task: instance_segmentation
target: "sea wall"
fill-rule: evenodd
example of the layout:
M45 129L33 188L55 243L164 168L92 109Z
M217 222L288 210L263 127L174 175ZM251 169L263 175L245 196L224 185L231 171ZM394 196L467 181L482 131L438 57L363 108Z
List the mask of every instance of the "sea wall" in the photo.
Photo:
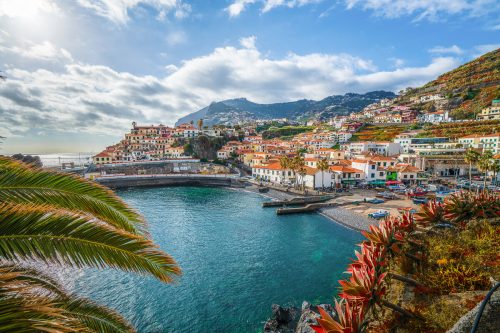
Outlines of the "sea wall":
M177 175L140 175L142 176L108 177L103 177L95 179L95 181L105 186L112 188L141 187L170 186L199 186L222 187L244 187L244 185L239 179L228 176L227 177L216 175L212 176L206 175Z

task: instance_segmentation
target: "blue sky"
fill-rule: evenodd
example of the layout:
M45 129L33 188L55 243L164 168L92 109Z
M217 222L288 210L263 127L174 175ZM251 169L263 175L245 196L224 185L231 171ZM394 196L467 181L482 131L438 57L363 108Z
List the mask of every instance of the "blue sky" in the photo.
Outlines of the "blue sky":
M202 108L212 101L241 97L257 102L279 102L304 98L320 99L329 95L385 89L395 91L408 86L418 86L459 65L500 46L500 1L489 0L204 0L0 0L0 68L8 78L0 86L0 134L7 137L2 148L4 153L97 151L118 140L133 122L173 124L179 117Z

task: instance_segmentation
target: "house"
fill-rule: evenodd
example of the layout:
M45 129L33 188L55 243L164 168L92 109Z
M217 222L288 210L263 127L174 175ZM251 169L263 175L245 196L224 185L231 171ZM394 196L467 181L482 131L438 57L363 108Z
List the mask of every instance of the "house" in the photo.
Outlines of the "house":
M425 113L419 116L418 119L419 122L436 123L447 122L451 121L451 119L448 111L437 111L435 112Z
M492 101L491 106L482 109L481 113L477 115L477 119L482 120L487 120L500 119L500 99L497 99Z
M377 185L381 185L385 184L386 176L386 172L385 168L377 165L377 162L371 160L365 159L367 160L359 159L353 159L351 165L352 168L357 169L363 171L365 177L365 181L370 184Z
M292 179L295 179L295 173L290 170L286 170L282 168L280 162L272 162L268 164L256 165L252 166L252 175L255 179L269 182L279 184L284 184L288 182Z
M493 133L495 134L483 135L471 135L459 138L457 141L465 147L470 147L475 148L492 151L494 155L500 153L500 133Z
M343 149L351 153L351 155L359 153L368 152L388 156L396 155L400 153L401 147L399 143L389 142L384 141L382 142L351 142L347 144L342 145Z
M412 185L417 183L417 176L419 172L421 172L422 171L418 168L409 164L397 164L395 168L397 176L397 180L403 183Z
M338 187L347 187L361 183L364 179L364 174L362 170L356 169L352 167L343 165L334 165L329 168L332 174L332 180L333 186Z

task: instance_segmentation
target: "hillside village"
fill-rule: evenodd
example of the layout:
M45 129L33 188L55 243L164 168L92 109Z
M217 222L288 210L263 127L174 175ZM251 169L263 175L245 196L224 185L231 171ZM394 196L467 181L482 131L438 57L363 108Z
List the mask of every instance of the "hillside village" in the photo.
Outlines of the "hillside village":
M205 124L204 119L193 117L200 112L192 114L189 122L172 127L164 125L139 125L134 122L131 129L120 142L107 148L93 157L93 163L99 167L124 165L142 165L141 172L201 172L200 163L224 165L248 174L256 181L287 187L298 187L311 189L342 188L370 185L381 185L391 181L413 186L440 178L456 178L468 175L499 174L493 170L480 170L467 159L466 152L471 149L481 154L489 152L492 160L500 160L500 74L497 66L500 62L500 50L495 50L448 73L420 88L406 88L390 99L383 96L392 96L381 92L367 93L373 103L367 104L357 112L335 114L327 120L313 115L307 120L280 118L245 119L236 124ZM259 105L243 99L235 99L224 105L251 105L253 109L263 108L268 111L273 105ZM319 102L303 100L298 103L326 106L326 101L339 99L332 97ZM147 168L148 162L157 166L162 163L174 164L174 168ZM475 104L477 109L463 116L464 105ZM347 94L340 99L345 102Z
M468 175L469 165L464 158L466 150L471 147L479 152L491 151L495 159L500 159L500 132L480 132L455 138L445 137L422 137L423 129L411 129L415 125L438 126L444 124L454 124L465 128L484 123L489 130L500 124L497 114L500 106L500 100L493 100L490 107L485 108L476 121L456 122L448 116L436 117L440 113L418 114L406 106L402 106L391 100L382 100L378 103L370 105L359 113L333 118L327 122L316 122L308 124L312 130L290 136L266 139L257 131L258 123L251 123L233 127L207 127L200 124L182 124L173 128L163 125L144 126L133 123L132 129L118 144L108 147L92 159L96 165L181 161L185 163L199 163L200 159L194 154L187 152L189 143L202 137L220 137L226 142L210 161L218 163L231 162L250 173L256 180L284 186L302 186L312 189L331 187L342 188L363 185L382 185L389 181L395 181L410 185L419 184L433 177L455 177ZM409 129L398 134L390 141L353 141L353 136L367 124L378 125L407 124ZM421 98L440 100L436 95L428 95ZM473 168L475 174L481 172ZM261 126L267 122L258 122ZM481 129L485 126L474 126Z

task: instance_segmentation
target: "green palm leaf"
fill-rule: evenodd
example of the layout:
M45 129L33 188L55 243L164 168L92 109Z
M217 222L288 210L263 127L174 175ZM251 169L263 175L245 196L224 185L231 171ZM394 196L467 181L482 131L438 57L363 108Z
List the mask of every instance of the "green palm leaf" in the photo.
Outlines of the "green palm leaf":
M12 265L5 264L0 267L0 299L6 302L4 306L9 306L22 311L23 318L15 318L16 314L6 311L0 311L0 330L15 328L5 321L11 320L16 321L16 331L37 331L44 330L48 331L55 330L68 326L66 331L71 331L75 328L82 327L81 331L98 333L133 332L133 327L115 312L86 299L79 298L74 295L67 294L58 282L39 270ZM37 327L25 326L29 322L37 322ZM47 320L55 326L44 327ZM38 308L33 304L43 305Z
M85 299L72 298L65 300L61 306L67 313L67 315L79 320L90 332L101 333L111 333L134 332L134 328L125 320L112 310L96 304L93 302Z
M65 317L63 309L59 308L54 304L48 300L43 298L34 298L28 299L20 297L0 297L0 332L32 333L47 332L53 333L78 332L82 332L83 328L80 321L72 317Z
M8 260L16 261L28 259L34 259L77 267L93 267L102 268L111 267L133 272L152 275L164 282L172 282L174 275L179 275L180 271L174 259L160 250L153 242L143 237L109 227L105 224L96 223L94 219L45 205L21 204L1 204L0 209L0 256Z
M140 234L145 232L145 223L141 216L129 207L109 189L78 177L60 173L35 169L24 164L4 157L0 157L0 202L34 203L47 204L93 216L117 228L133 233Z

